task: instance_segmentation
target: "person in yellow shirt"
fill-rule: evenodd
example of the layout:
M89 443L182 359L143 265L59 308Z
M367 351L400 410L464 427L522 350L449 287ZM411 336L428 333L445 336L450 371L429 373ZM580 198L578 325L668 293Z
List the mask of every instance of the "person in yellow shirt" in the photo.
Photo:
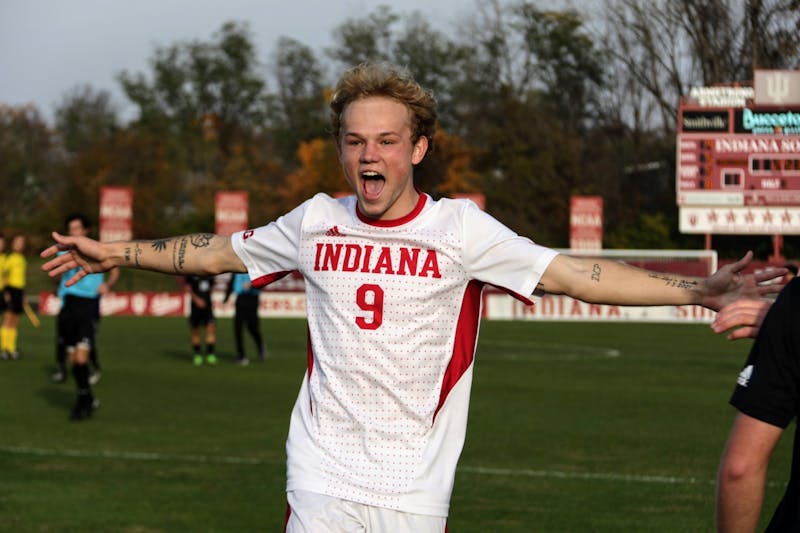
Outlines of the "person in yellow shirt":
M23 311L24 290L26 282L26 259L24 255L26 244L26 239L24 235L16 235L11 242L11 252L6 257L3 270L5 281L5 299L7 307L3 314L2 326L0 326L0 358L17 360L20 356L17 347L17 335L19 318Z
M5 261L7 256L6 251L6 240L4 235L0 235L0 323L7 307L5 292Z

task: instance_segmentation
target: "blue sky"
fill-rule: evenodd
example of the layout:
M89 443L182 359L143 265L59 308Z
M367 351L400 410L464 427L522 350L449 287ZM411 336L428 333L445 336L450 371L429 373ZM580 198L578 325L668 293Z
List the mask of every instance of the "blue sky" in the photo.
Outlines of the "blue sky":
M223 23L230 20L249 22L261 62L267 62L279 36L291 37L309 46L317 52L330 45L332 28L349 18L359 17L391 2L372 0L295 0L291 1L259 0L139 0L114 2L106 0L0 0L0 103L11 105L34 103L48 120L66 92L79 85L89 84L96 89L108 90L124 114L126 101L114 76L121 71L149 72L148 61L157 46L166 46L189 40L210 40ZM451 33L460 18L475 11L475 0L405 0L393 4L392 11L403 14L418 11L429 17L433 28Z

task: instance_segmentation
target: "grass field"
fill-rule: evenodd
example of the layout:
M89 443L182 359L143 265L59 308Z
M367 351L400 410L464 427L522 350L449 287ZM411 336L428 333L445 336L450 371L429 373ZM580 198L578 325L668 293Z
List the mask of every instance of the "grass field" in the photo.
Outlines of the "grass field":
M712 531L715 471L734 411L726 404L750 342L731 343L711 333L707 326L625 324L484 322L477 359L468 433L456 480L449 522L450 532ZM50 384L53 354L53 319L47 317L38 330L25 323L20 332L21 361L0 363L0 531L281 531L285 509L285 440L290 412L305 369L305 323L300 320L262 320L272 357L244 368L233 364L231 321L219 320L221 363L216 367L193 367L188 360L188 325L184 319L103 318L98 342L105 375L94 391L103 403L93 419L81 424L66 421L74 398L74 384ZM765 514L771 513L788 478L790 438L783 437L770 475Z

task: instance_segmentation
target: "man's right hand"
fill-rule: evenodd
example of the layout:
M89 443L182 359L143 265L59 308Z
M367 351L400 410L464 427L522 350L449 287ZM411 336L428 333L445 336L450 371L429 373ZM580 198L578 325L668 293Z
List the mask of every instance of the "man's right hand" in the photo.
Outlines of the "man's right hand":
M730 341L745 338L755 338L768 311L773 302L772 300L762 300L742 299L729 304L720 310L711 325L712 330L717 333L733 330L726 336Z

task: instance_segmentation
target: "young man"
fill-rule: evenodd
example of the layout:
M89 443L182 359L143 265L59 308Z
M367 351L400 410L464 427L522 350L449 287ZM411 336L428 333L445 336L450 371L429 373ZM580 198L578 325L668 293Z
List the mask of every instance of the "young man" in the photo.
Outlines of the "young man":
M800 280L792 279L775 301L741 300L722 308L711 327L719 333L731 330L728 339L751 337L756 338L744 367L739 375L730 403L738 410L721 459L717 483L717 530L723 533L748 532L756 531L762 508L767 472L773 451L785 429L800 413L800 290ZM782 498L767 527L767 532L800 531L800 435L795 432L790 481Z
M120 265L177 274L196 273L248 272L254 286L261 287L296 269L305 276L308 320L308 368L292 414L287 445L288 532L362 530L424 533L444 531L456 466L465 438L467 413L480 314L482 286L499 286L527 303L536 291L566 294L590 302L624 305L661 305L700 304L715 310L741 296L757 297L777 289L758 284L776 274L742 275L751 255L706 279L648 272L616 262L564 256L517 235L469 201L436 200L414 188L413 169L428 153L436 121L435 100L404 71L384 64L364 64L347 71L337 85L331 104L332 130L344 175L356 194L339 200L320 193L266 226L226 236L199 234L159 240L105 243L53 234L57 244L41 253L46 258L63 249L70 253L43 264L53 276L79 264L88 273Z
M204 363L203 348L201 341L204 332L205 342L205 362L210 365L215 365L217 361L215 350L216 341L215 322L211 297L214 281L214 276L201 276L191 275L184 278L185 288L191 299L189 320L193 355L193 364L198 367Z
M15 360L20 358L17 344L18 330L20 316L24 311L24 307L27 261L24 255L26 244L26 237L20 234L13 237L11 243L11 252L6 256L3 266L3 275L5 282L4 298L6 299L6 307L3 314L2 325L0 329L0 358Z
M259 327L259 320L258 311L261 290L253 287L247 274L243 273L237 273L232 276L228 285L224 301L227 301L231 294L235 294L234 335L237 354L237 364L244 366L249 364L244 344L243 333L245 327L255 343L258 354L259 360L264 361L267 355L263 339Z
M115 268L110 271L107 279L101 274L95 274L84 277L76 284L67 287L66 283L70 276L62 276L59 282L57 293L61 301L61 307L56 322L56 370L51 376L51 380L56 383L66 382L67 371L68 347L64 336L72 334L64 328L76 327L72 316L76 308L93 307L94 311L92 317L86 316L81 312L81 319L91 323L93 333L89 341L89 350L88 363L89 375L88 379L90 385L95 385L101 377L101 368L96 344L96 335L101 316L100 309L100 300L103 295L108 293L119 277L119 269ZM65 228L69 236L86 236L90 234L91 225L87 216L79 213L73 213L65 217Z

